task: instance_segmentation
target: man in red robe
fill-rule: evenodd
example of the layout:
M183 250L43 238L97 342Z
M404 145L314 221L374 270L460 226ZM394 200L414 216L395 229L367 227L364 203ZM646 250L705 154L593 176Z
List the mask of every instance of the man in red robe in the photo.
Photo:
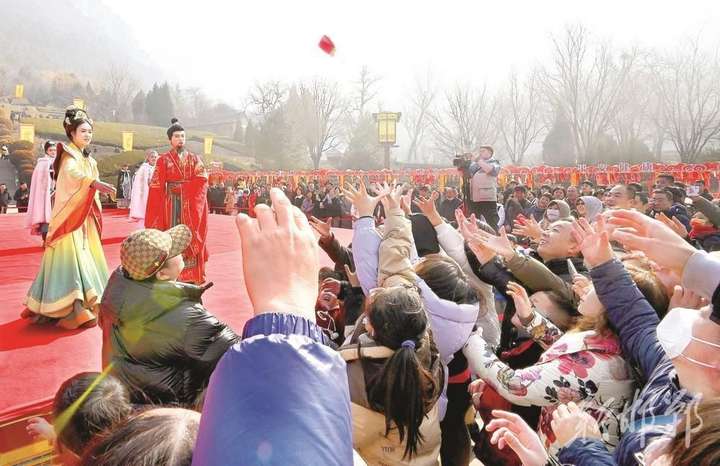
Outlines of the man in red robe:
M190 228L193 236L190 245L183 254L185 266L179 280L185 282L200 284L205 283L205 264L208 258L208 254L206 246L208 206L207 199L208 180L207 173L201 160L198 156L185 149L185 130L174 117L167 132L172 149L168 152L160 155L150 184L145 222L145 227L164 231L178 224L184 224Z

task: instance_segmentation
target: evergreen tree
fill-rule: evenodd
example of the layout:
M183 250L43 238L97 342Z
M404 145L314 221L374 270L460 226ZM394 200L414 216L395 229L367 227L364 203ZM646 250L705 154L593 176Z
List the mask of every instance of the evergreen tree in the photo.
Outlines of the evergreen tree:
M256 140L258 135L258 131L255 125L252 121L248 121L247 127L246 127L243 140L246 150L248 157L255 157L255 148Z
M370 114L366 114L359 117L357 122L352 130L349 140L347 150L343 157L341 168L348 169L356 169L371 170L383 168L383 156L377 141L377 135L375 122Z
M168 126L170 121L174 116L174 108L169 85L166 81L162 86L158 86L156 82L153 87L146 97L145 102L145 110L150 123L159 126Z
M131 104L134 121L138 123L144 122L145 116L146 95L141 89L135 96Z
M573 133L569 123L562 115L558 114L555 123L547 135L543 143L543 162L548 165L557 166L570 166L575 165L575 157Z

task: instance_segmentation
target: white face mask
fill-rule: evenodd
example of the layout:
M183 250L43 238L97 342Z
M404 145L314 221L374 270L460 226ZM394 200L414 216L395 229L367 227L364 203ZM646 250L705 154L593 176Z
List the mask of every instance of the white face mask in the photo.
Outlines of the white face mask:
M682 354L693 340L718 348L720 348L720 344L716 344L693 336L692 331L693 324L697 317L696 311L680 308L674 308L668 312L657 327L656 330L659 342L669 359L674 359L681 356L689 361L702 366L710 368L715 368L717 366L698 361Z
M546 215L547 219L551 222L557 221L560 217L560 213L559 210L555 209L547 209L546 211Z

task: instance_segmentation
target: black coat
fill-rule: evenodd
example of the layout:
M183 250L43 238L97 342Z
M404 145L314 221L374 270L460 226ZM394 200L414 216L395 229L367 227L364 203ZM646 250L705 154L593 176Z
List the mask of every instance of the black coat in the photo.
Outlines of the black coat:
M136 281L127 278L120 267L110 277L102 299L100 319L103 333L103 360L113 362L112 373L125 383L130 390L132 401L136 403L179 403L193 405L205 388L216 365L227 349L240 339L231 329L208 312L201 303L201 296L205 289L197 286L178 282Z

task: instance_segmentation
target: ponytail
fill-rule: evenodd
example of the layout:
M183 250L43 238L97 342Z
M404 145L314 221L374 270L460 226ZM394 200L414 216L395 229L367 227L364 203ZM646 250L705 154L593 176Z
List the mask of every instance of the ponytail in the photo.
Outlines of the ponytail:
M415 352L415 342L407 339L386 361L379 378L379 383L374 385L372 399L383 399L383 410L385 415L386 437L394 424L398 431L401 443L406 439L406 444L403 458L410 458L416 454L418 446L424 439L420 431L420 427L425 416L425 409L431 395L435 390L435 383L430 373L423 367Z

